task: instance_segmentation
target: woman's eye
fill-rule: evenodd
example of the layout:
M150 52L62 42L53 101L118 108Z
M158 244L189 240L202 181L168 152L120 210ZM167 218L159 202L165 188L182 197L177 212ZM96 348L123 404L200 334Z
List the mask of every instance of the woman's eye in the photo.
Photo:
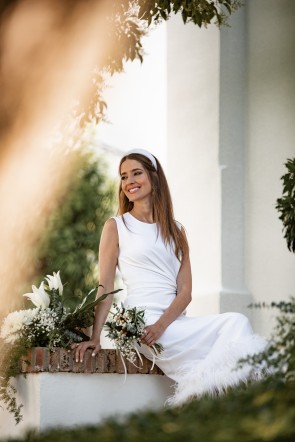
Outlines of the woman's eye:
M121 176L121 179L122 181L126 179L126 176Z
M139 175L143 172L138 171L137 173L136 171L134 175Z

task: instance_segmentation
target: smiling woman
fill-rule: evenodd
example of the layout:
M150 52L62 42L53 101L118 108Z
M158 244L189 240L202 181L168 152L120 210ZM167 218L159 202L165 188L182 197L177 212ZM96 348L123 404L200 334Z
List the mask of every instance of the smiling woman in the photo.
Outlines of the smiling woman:
M119 173L121 176L121 185L119 188L119 203L118 214L122 215L128 212L140 221L148 223L158 223L164 242L168 244L172 240L175 245L176 256L180 259L183 254L188 253L188 244L183 230L176 225L174 218L172 202L169 187L162 167L158 160L149 152L143 149L136 149L129 152L121 159L119 167Z
M116 266L118 266L127 289L126 306L140 308L144 307L146 324L144 336L141 340L140 352L149 359L151 358L150 347L158 342L164 349L156 363L166 375L177 382L175 393L170 400L170 404L179 404L192 397L223 392L229 387L246 381L250 378L259 379L263 372L258 368L254 373L248 364L236 370L237 362L249 354L255 354L264 349L266 342L263 338L254 335L248 319L240 313L228 313L191 318L185 316L185 310L191 300L191 272L188 246L183 227L174 219L171 199L168 185L160 163L149 152L135 150L126 154L121 160L119 168L121 179L119 191L119 206L118 215L105 222L100 244L100 281L107 291L112 291ZM108 297L96 310L96 317L91 340L80 344L75 349L76 359L82 361L87 348L92 348L94 357L100 349L100 334L112 302Z

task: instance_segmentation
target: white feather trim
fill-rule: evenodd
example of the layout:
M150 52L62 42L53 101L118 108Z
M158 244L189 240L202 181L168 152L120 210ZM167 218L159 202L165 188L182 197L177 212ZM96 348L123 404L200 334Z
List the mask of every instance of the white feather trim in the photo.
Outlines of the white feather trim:
M262 368L253 373L252 367L248 364L244 364L242 368L238 368L238 361L250 355L256 354L262 351L265 347L267 343L265 339L255 335L232 342L222 349L213 349L205 359L197 361L191 361L177 373L175 389L174 395L167 400L168 405L180 405L189 400L207 394L212 397L226 392L229 387L236 386L241 383L246 383L251 379L258 380L262 378L264 372Z

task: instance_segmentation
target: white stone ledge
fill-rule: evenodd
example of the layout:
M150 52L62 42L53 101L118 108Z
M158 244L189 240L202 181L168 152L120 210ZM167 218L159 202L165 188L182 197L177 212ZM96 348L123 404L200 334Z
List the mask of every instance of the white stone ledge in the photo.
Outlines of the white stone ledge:
M55 373L41 372L18 376L14 381L18 391L17 400L24 405L22 410L23 420L16 426L13 416L5 410L0 410L0 438L21 437L30 429L42 431L52 428L63 427L72 427L90 424L98 424L107 418L116 417L123 417L133 412L146 409L158 409L164 406L166 400L173 392L173 381L165 376L146 374L128 374L125 382L124 375L116 373Z

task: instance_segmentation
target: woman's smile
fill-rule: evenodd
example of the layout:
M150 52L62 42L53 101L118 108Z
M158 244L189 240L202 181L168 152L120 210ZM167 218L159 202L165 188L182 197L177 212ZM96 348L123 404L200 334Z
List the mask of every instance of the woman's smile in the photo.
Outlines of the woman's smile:
M140 188L140 186L134 186L128 189L129 194L130 193L134 193L137 192Z

